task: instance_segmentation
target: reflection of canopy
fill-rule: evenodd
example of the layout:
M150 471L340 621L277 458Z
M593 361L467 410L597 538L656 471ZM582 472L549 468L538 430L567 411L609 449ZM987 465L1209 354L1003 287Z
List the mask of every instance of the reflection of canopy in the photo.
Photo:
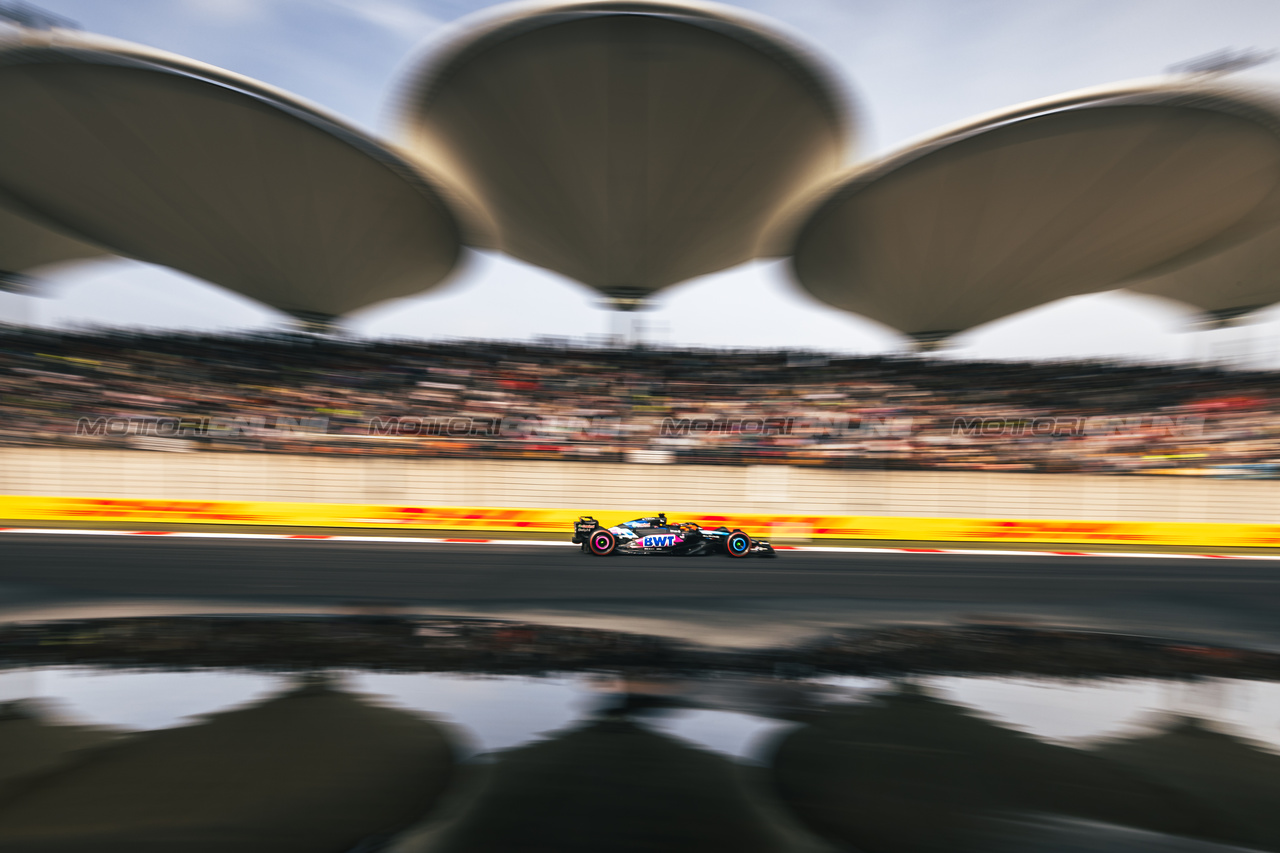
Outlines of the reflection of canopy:
M1129 767L1163 784L1175 787L1216 809L1228 819L1225 832L1217 836L1222 841L1252 848L1280 850L1280 815L1275 804L1280 803L1280 757L1230 735L1212 730L1194 719L1185 719L1166 731L1143 737L1113 742L1099 749L1098 755Z
M1254 93L1184 84L1141 84L1063 96L985 117L852 172L819 206L798 234L793 267L801 284L818 298L914 334L958 331L1062 297L1116 287L1122 280L1215 242L1218 248L1272 217L1280 191L1280 119Z
M440 853L527 850L592 853L609 850L663 851L667 853L754 853L758 851L821 853L827 848L787 820L776 804L746 781L746 774L729 760L623 720L606 720L557 734L549 740L497 754L497 762L478 777L470 798L459 798L453 813L392 847L394 853Z
M755 22L726 7L678 2L603 2L526 6L470 29L418 71L402 108L407 146L431 163L441 164L489 213L495 244L516 257L562 273L611 295L641 297L662 287L746 261L760 252L768 223L784 202L842 165L846 121L829 82L810 59Z
M91 727L61 724L34 702L24 701L0 705L0 787L0 806L20 789L26 781L58 770L78 760L84 750L105 745L116 736L110 731Z
M967 849L991 815L1014 813L1060 814L1181 834L1193 834L1206 826L1188 800L1091 755L1041 741L983 720L960 708L913 692L888 697L879 702L828 712L781 740L773 758L775 778L782 797L811 826L858 849L881 851L948 850Z
M0 53L0 107L11 119L0 134L0 189L44 221L122 254L184 271L288 311L334 315L387 298L414 294L437 283L452 269L460 250L453 217L420 174L378 143L298 100L225 72L165 54L106 40L69 37L58 46L10 46ZM50 247L36 258L80 256L81 248L45 241ZM23 233L7 232L0 250Z
M260 851L274 853L349 849L366 836L399 829L420 817L442 790L452 770L452 749L437 726L410 713L368 705L350 695L322 688L306 688L251 708L216 715L205 723L142 734L95 752L91 759L51 777L0 805L0 846L6 853L71 851Z

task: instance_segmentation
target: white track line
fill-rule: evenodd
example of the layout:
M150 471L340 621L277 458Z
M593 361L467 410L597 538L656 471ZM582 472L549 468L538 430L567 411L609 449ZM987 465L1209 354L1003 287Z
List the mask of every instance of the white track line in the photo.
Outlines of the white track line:
M168 531L133 531L49 528L0 528L0 534L74 535L101 536L146 536L172 538L315 541L378 543L498 545L569 547L580 547L568 541L550 540L485 539L466 537L430 537L333 535ZM1188 553L1160 553L1112 551L1096 552L1056 550L1007 550L968 548L899 548L844 546L774 546L781 551L796 551L848 553L978 555L1001 556L1119 557L1154 559L1209 559L1280 560L1280 555Z
M0 528L0 534L81 535L106 536L144 536L174 538L281 540L304 541L313 540L357 542L402 543L493 544L579 547L570 542L550 540L496 540L465 537L449 538L437 538L394 536L362 536L340 535L244 533L222 532L162 531L130 531L53 528Z

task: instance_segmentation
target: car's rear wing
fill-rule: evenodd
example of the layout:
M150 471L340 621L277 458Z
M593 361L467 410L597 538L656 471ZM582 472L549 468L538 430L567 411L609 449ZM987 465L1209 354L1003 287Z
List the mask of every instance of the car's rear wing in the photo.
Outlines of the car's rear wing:
M581 516L574 524L574 535L573 542L579 544L586 541L587 537L600 526L599 522L591 516Z

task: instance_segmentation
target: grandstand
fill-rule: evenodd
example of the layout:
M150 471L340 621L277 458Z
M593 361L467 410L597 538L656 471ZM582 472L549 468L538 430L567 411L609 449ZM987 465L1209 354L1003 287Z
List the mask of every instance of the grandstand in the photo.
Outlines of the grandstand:
M360 342L301 335L246 337L73 333L12 329L0 335L0 443L9 446L119 447L152 450L664 462L731 465L770 464L886 469L941 469L1049 473L1164 474L1270 477L1280 471L1280 374L1187 366L1144 366L1098 363L971 363L913 358L830 356L788 352L596 348L486 342Z

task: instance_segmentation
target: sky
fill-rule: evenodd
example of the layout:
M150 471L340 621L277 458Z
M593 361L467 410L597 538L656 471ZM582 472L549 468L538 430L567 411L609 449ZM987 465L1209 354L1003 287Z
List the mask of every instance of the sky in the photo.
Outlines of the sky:
M1095 85L1161 74L1171 65L1225 48L1280 49L1280 2L1265 0L753 0L735 5L773 19L783 31L818 55L843 79L857 119L857 158L886 153L936 128L1019 102ZM495 253L474 252L444 286L426 294L365 309L346 320L346 331L360 337L537 339L548 338L596 339L627 332L652 343L737 347L794 347L840 352L888 352L905 350L904 338L879 324L824 306L796 287L782 261L759 261L677 285L658 295L652 310L622 317L604 309L594 292L566 278ZM461 0L45 0L38 5L95 32L168 50L257 78L320 104L380 136L391 136L391 103L408 69L461 18L494 4ZM958 336L947 358L1033 359L1095 357L1154 360L1230 360L1254 366L1280 367L1280 310L1270 310L1245 328L1189 332L1191 312L1183 306L1149 297L1113 293L1076 297L988 324ZM114 260L49 271L45 298L0 294L0 320L69 327L130 326L231 331L283 327L286 318L271 309L179 273L133 261ZM1242 74L1280 86L1280 61Z

